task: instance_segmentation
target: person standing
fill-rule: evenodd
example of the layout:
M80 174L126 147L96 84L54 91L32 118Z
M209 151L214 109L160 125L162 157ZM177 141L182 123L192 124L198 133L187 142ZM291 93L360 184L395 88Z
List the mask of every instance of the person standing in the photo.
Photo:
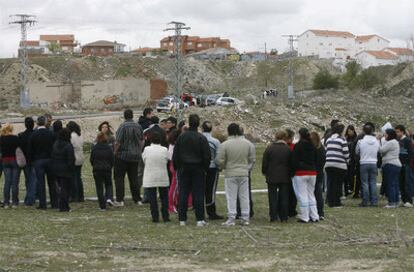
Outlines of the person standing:
M10 202L10 190L12 193L12 200L11 207L16 209L19 204L19 200L18 196L19 192L19 175L20 171L16 159L16 151L19 146L19 137L13 134L14 127L10 124L6 124L1 128L0 147L2 151L3 158L4 184L4 188L3 192L4 196L3 205L4 208L9 208Z
M138 122L139 126L140 125L143 132L144 138L145 140L145 136L144 132L150 128L151 124L152 124L151 119L153 116L153 109L151 108L145 108L143 112L143 115L139 117ZM140 196L141 189L143 182L143 175L144 167L143 163L142 158L141 158L138 165L138 187L139 185L138 192ZM144 189L142 201L139 201L139 203L148 203L149 201L147 197L147 193L146 193L145 189ZM143 147L142 145L142 149L146 146L144 145Z
M200 124L200 117L194 113L189 116L189 129L182 133L178 138L173 150L173 159L174 167L179 173L179 217L180 225L185 226L187 219L187 208L189 194L192 193L193 199L193 206L196 214L197 226L202 227L206 226L204 207L205 174L209 167L211 159L210 149L206 138L197 131Z
M326 159L325 168L327 175L328 187L327 198L329 207L342 207L341 201L342 187L343 182L346 177L347 171L347 167L349 160L349 152L348 145L344 137L342 136L345 128L343 124L339 123L333 127L332 131L332 135L326 142Z
M210 121L205 121L202 125L203 134L206 138L208 142L210 148L211 156L211 160L209 168L206 175L205 181L206 187L205 191L206 209L210 220L220 220L224 218L216 213L216 206L215 202L217 185L219 178L219 173L218 166L216 163L217 154L220 146L220 141L211 135L212 129L212 125Z
M399 187L399 180L401 169L402 164L399 158L400 151L400 147L399 143L397 139L397 135L394 129L385 129L385 141L380 148L380 152L382 156L382 171L384 183L386 187L388 203L384 208L397 208L399 205L399 196L400 192Z
M114 150L115 140L115 138L112 131L112 128L108 121L103 121L98 127L98 131L103 133L106 135L107 139L107 143L110 147L113 151Z
M124 206L124 202L125 190L124 186L126 173L128 176L131 194L134 202L138 204L142 204L139 191L138 170L138 165L142 158L143 134L141 126L137 123L133 121L133 112L130 108L124 111L124 116L125 120L118 129L116 133L115 154L114 172L116 193L116 199L115 206Z
M319 216L317 210L317 205L314 193L317 173L316 167L317 159L317 153L316 148L311 141L310 134L307 128L301 128L299 131L300 139L298 143L296 143L292 154L292 169L294 174L293 183L294 190L299 204L299 209L298 222L307 223L310 221L315 222L319 222Z
M75 156L74 149L71 143L71 131L67 128L66 128L59 131L57 139L53 146L53 149L51 155L51 163L53 171L53 175L55 179L57 195L58 208L60 212L70 212L69 199L72 184L73 177L75 173Z
M83 148L84 142L83 138L81 134L81 128L75 121L71 121L67 124L67 128L71 131L71 143L74 149L75 157L76 158L75 163L75 175L73 176L73 180L71 188L71 200L74 202L84 202L84 190L82 178L82 166L85 160L84 155Z
M296 208L297 204L297 201L295 193L293 187L293 179L292 181L289 185L289 217L295 217L297 214ZM293 143L294 141L295 132L294 131L290 129L286 129L287 135L286 142L292 152L294 152L293 151L295 144Z
M108 134L104 132L100 132L97 136L96 140L96 144L93 146L90 157L90 162L92 166L99 206L100 210L106 210L106 204L112 205L112 201L110 197L112 196L112 170L114 162L114 156L112 148L108 145Z
M45 181L47 177L47 182L49 190L50 202L52 208L57 208L57 201L56 188L52 171L51 162L51 154L54 142L54 133L45 127L46 119L44 116L39 116L37 120L37 129L32 134L29 141L29 151L28 153L29 157L28 161L32 163L35 169L37 186L36 187L36 193L39 200L39 204L38 209L47 209Z
M25 117L25 123L26 130L18 134L19 140L19 144L24 155L26 159L26 166L24 166L23 170L25 178L26 195L23 203L27 206L31 206L35 204L36 190L36 177L33 165L32 163L28 161L28 151L29 141L34 129L34 121L32 117Z
M354 189L355 177L356 168L355 155L355 149L357 141L356 140L357 136L355 128L353 125L349 125L346 129L345 136L345 138L348 144L348 148L350 153L350 160L347 172L347 176L344 184L344 188L345 196L347 196L351 194L353 194Z
M310 136L312 142L316 148L317 155L316 162L316 169L317 173L315 186L315 190L314 192L317 205L317 209L320 220L324 220L325 216L324 211L324 200L323 196L324 176L324 168L326 160L326 152L324 147L322 144L319 134L316 132L311 132Z
M400 175L400 183L401 199L404 207L411 208L413 207L413 193L414 181L411 180L411 173L410 165L413 154L411 143L411 139L407 135L406 129L403 125L399 125L395 127L395 132L396 132L400 147L400 153L399 157L402 165Z
M291 151L285 141L287 137L287 133L283 130L278 130L275 135L275 141L268 146L263 154L262 167L262 173L266 178L268 190L269 211L270 221L275 223L279 218L281 222L287 222L288 218L289 192L289 184L292 182L290 177L291 161Z
M360 205L362 207L367 207L369 204L374 207L378 205L377 186L376 182L376 178L378 174L378 170L377 166L378 156L380 146L379 142L373 134L374 132L372 126L364 126L363 130L365 135L362 139L357 142L356 150L356 154L360 155L360 171L362 187L362 195L363 199Z
M168 203L168 192L169 180L167 167L168 159L168 149L161 145L162 139L165 136L156 131L151 134L151 145L146 147L143 152L142 157L144 164L143 186L147 191L150 207L152 219L152 222L157 223L159 222L159 216L157 196L157 189L161 200L161 214L164 222L169 222Z
M228 126L228 140L221 144L217 157L217 162L221 170L225 170L225 189L227 202L228 218L226 222L222 225L229 226L234 226L237 213L237 197L240 201L242 225L246 226L249 225L250 220L249 201L249 189L248 184L249 166L255 162L255 153L250 142L240 136L240 128L238 124L233 123Z

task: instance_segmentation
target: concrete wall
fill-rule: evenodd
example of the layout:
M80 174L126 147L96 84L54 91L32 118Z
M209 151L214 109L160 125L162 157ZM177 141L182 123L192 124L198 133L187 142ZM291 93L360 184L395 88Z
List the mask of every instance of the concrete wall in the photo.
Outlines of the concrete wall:
M34 106L53 108L58 108L65 104L69 107L75 104L86 109L99 109L111 104L119 104L131 106L144 105L150 98L151 90L150 81L145 79L136 79L132 78L130 79L99 81L85 81L75 84L70 84L64 85L60 83L29 83L30 98Z
M150 84L149 80L141 79L126 79L122 80L94 81L82 81L82 95L81 99L82 103L82 107L89 108L95 108L105 106L104 100L109 97L114 97L116 101L113 103L121 103L125 105L141 105L147 102L150 97Z

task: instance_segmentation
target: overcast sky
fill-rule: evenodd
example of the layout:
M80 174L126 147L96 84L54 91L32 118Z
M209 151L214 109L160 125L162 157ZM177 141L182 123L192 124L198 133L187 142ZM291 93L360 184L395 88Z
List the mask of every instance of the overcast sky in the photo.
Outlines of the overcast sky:
M264 51L265 41L268 49L275 48L280 52L287 50L287 41L280 35L287 34L299 34L310 28L349 31L355 34L378 34L390 40L393 46L405 46L409 37L414 34L414 0L206 0L202 1L190 0L11 0L0 0L0 57L10 57L16 54L20 36L20 29L18 25L9 25L9 15L19 13L29 13L37 16L38 24L28 30L28 39L33 40L39 39L39 34L74 34L76 39L82 44L101 39L124 43L131 49L146 46L157 47L161 38L168 34L162 31L171 20L184 22L192 28L185 34L203 36L218 36L230 39L233 47L241 51Z

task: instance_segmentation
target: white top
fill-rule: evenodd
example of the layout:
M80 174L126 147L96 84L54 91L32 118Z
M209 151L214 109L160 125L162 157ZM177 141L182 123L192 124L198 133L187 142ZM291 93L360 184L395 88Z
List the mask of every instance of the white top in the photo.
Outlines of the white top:
M83 137L74 132L72 132L71 135L71 143L74 149L75 159L75 164L76 166L80 166L83 165L85 158L84 159L83 146L84 142Z
M402 166L399 157L400 149L399 142L394 139L390 141L386 141L380 148L380 152L382 156L382 165L391 164L400 167Z
M144 188L163 187L169 187L169 179L167 170L168 156L168 152L167 148L156 144L152 144L146 147L143 152L142 157L144 163L143 186Z
M365 135L362 139L358 141L356 149L356 154L360 155L360 164L376 164L378 160L378 154L380 146L380 144L376 137L371 135Z

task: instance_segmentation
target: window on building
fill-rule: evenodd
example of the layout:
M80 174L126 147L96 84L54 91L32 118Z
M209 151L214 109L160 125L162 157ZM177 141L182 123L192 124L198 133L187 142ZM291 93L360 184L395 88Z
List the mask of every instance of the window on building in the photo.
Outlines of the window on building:
M188 46L192 46L194 44L192 42L188 42L187 44Z
M203 45L200 43L198 43L197 46L199 48L201 48Z
M103 53L106 51L104 50L106 49L102 48L99 50Z
M320 42L319 45L322 46L323 46L323 42Z
M168 44L167 42L164 42L163 45L164 46L166 47Z
M380 42L380 39L377 39L378 43Z
M329 46L332 46L332 43L329 43Z
M173 46L173 42L169 42L169 46Z

